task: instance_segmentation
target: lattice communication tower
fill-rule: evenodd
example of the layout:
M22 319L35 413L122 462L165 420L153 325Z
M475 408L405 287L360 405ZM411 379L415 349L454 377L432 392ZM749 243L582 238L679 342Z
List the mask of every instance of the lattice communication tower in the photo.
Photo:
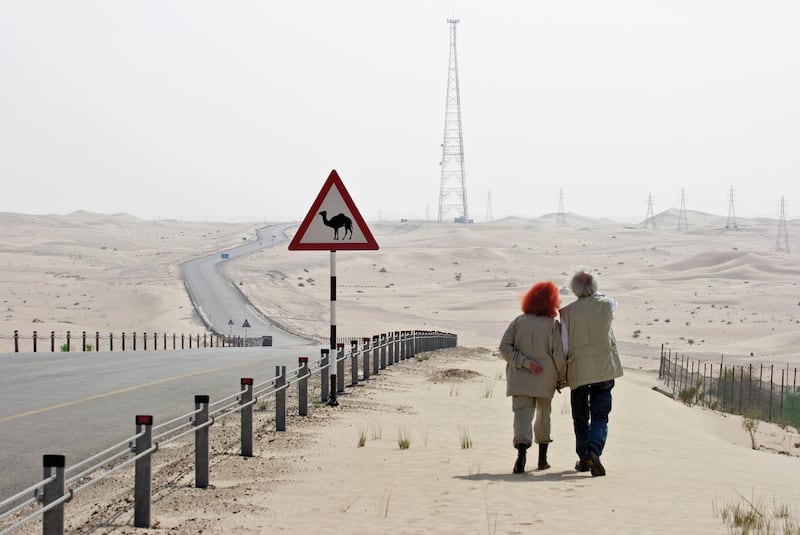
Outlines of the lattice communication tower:
M442 222L452 217L453 221L459 223L471 223L468 212L465 176L463 137L461 110L456 43L456 25L460 23L458 19L447 19L450 26L450 47L444 134L442 146L441 171L438 222Z
M493 216L491 191L488 191L487 207L486 212L486 216L485 221L487 222L491 222L494 220Z
M685 192L683 187L681 190L681 199L680 208L677 227L678 232L684 231L688 231L688 221L686 209L685 196Z

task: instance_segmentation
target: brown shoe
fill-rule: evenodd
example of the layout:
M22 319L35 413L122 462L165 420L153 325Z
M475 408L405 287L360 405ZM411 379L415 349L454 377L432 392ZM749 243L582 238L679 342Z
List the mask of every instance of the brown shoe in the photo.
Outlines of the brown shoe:
M600 460L599 456L595 452L590 450L587 454L584 463L588 466L592 476L593 477L606 476L606 471Z
M590 469L583 460L578 460L575 465L575 470L579 472L586 472L590 471Z

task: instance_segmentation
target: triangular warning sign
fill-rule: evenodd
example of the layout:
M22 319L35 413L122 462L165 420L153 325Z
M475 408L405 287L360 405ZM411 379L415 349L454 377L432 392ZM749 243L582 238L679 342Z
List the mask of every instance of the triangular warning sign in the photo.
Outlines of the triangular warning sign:
M242 328L249 328L251 327L248 320L246 319L245 319L242 325Z
M288 247L289 250L379 250L378 245L359 212L336 171L332 170L328 178Z

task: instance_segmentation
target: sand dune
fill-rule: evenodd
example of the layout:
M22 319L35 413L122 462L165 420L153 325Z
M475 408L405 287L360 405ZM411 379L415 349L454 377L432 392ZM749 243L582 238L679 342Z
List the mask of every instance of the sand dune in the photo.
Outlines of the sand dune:
M786 504L797 518L800 439L796 429L764 424L758 430L759 450L753 450L740 418L682 405L652 390L661 345L691 357L800 367L800 300L797 253L775 253L776 221L738 220L740 231L722 230L726 218L689 212L689 233L672 230L673 213L657 214L658 230L568 214L566 225L557 225L553 214L534 219L511 218L469 226L420 222L369 222L380 251L337 253L337 326L342 336L360 336L401 329L430 328L458 333L460 347L422 362L407 362L343 396L341 410L317 406L309 420L291 419L288 434L262 433L255 458L244 462L234 455L224 456L212 470L212 490L191 489L191 470L175 475L153 512L159 528L135 533L319 533L333 531L348 533L525 533L536 531L623 533L728 533L714 511L752 497L766 508ZM108 216L83 212L64 216L0 215L0 262L3 305L0 340L7 352L12 330L149 330L187 332L202 330L183 290L179 268L181 261L253 239L256 225L139 220L123 214ZM512 476L510 401L504 397L503 365L495 350L504 329L518 311L520 296L535 281L552 280L563 289L577 267L594 269L603 291L620 301L614 325L627 373L617 387L606 461L610 476L596 479L575 473L567 393L554 400L552 470ZM225 263L222 269L265 314L296 330L323 337L329 333L329 253L291 252L281 247ZM130 482L122 477L67 505L76 527L91 518L107 520L103 533L133 533L127 513L107 519L109 511L127 511ZM475 372L459 382L432 381L448 368ZM470 449L459 448L459 426L468 426L475 444ZM789 222L791 251L800 251L800 223ZM412 432L413 446L399 451L396 436L402 428ZM362 429L371 435L362 449L355 444Z

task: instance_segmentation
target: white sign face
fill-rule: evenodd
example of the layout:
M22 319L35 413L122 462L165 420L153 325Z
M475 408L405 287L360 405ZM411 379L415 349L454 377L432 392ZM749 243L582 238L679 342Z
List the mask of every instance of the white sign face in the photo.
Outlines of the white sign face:
M375 240L340 179L334 169L329 177L289 246L289 250L375 250L379 248Z

